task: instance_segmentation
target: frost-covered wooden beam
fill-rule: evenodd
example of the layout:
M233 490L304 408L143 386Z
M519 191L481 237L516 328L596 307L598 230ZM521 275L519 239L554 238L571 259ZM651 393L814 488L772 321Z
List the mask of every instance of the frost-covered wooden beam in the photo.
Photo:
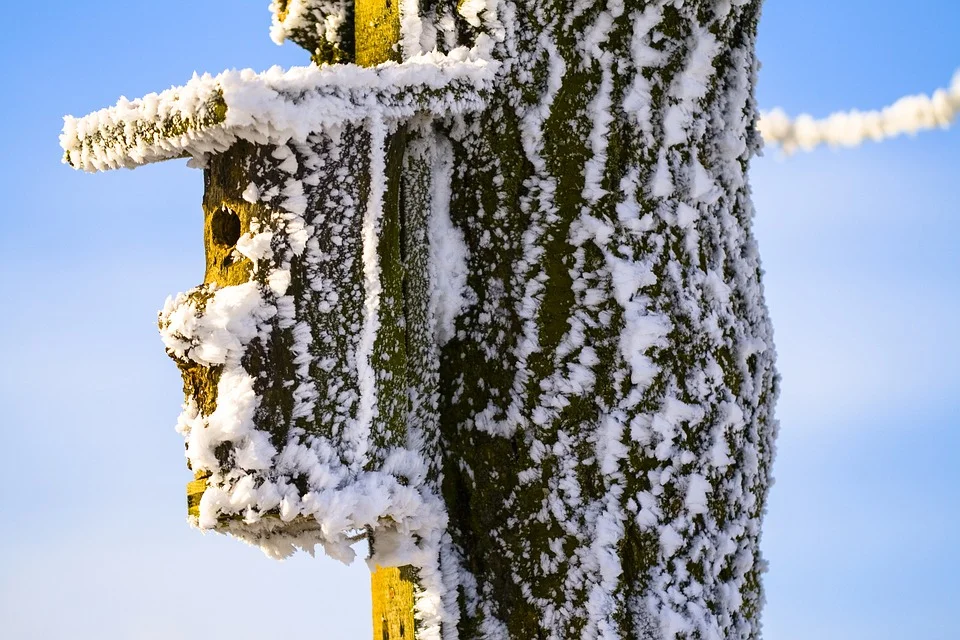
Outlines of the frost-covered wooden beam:
M312 133L337 125L361 123L374 115L385 120L403 120L421 112L445 116L480 110L484 104L484 94L496 65L473 56L467 49L459 49L448 55L428 54L401 64L390 64L373 69L346 65L331 67L298 67L285 72L276 67L260 74L247 70L195 77L187 84L136 100L121 99L115 106L78 118L66 116L61 140L66 164L91 172L134 166L186 156L200 157L224 152L240 139L257 144L303 141Z

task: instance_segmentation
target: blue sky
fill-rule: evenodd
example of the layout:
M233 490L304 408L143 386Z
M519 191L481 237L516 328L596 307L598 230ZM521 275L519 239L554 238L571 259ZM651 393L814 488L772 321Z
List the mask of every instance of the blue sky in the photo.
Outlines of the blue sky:
M51 2L23 5L0 45L7 90L0 107L3 146L0 272L2 290L0 384L4 460L0 468L0 612L5 638L267 638L302 632L306 623L322 638L363 638L369 635L368 575L362 563L348 568L326 558L297 557L280 564L233 540L190 530L184 520L182 440L172 431L181 398L178 375L153 329L157 310L167 295L187 289L202 278L201 175L179 161L90 177L61 166L57 138L63 113L76 115L186 81L194 71L300 64L306 56L294 46L276 47L268 38L267 0L143 3L99 2ZM756 222L783 378L782 427L763 545L769 563L764 636L769 640L945 640L956 638L954 612L960 599L960 372L960 251L960 201L956 189L960 131L951 129L841 152L825 150L784 160L771 153L752 164ZM943 87L960 63L960 4L951 0L919 0L908 7L892 0L771 0L760 24L760 105L824 115L835 109L880 107L904 94Z

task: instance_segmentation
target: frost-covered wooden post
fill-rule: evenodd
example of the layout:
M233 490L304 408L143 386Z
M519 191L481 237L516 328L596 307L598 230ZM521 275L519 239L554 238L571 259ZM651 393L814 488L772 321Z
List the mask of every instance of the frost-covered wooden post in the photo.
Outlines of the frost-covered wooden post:
M67 162L90 171L189 155L205 169L206 283L166 304L160 322L165 344L183 373L187 400L179 426L195 473L193 516L197 526L232 533L278 555L319 544L331 555L349 560L351 540L368 535L385 595L375 606L375 638L758 638L761 599L759 538L776 430L774 347L763 300L746 171L759 142L754 125L755 36L760 0L626 0L539 2L494 0L275 0L273 37L302 44L321 67L197 77L185 86L66 122L63 140Z

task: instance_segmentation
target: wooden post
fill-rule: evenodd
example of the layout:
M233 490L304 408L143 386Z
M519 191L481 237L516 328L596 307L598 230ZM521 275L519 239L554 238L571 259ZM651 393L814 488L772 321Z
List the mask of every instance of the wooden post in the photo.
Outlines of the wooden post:
M411 567L382 567L378 565L372 575L371 585L372 601L373 635L374 640L414 640L415 624L413 609L415 590L415 576Z
M411 567L382 567L377 565L371 576L373 640L413 640L415 636L414 604L415 600L415 570ZM389 60L400 60L399 46L400 32L399 0L356 0L354 8L355 16L355 62L362 66L373 66ZM398 174L403 161L403 148L399 154L389 154L396 157L388 158L388 175L393 174L385 206L400 208L400 182ZM401 208L399 215L404 216Z
M387 531L438 555L411 567L373 568L373 640L416 640L418 634L479 638L680 637L759 638L763 563L759 540L777 428L773 410L779 386L755 240L747 168L761 141L755 127L756 32L761 0L628 0L622 3L516 2L498 16L495 3L457 2L464 25L449 42L468 43L474 28L494 48L495 76L473 95L481 111L463 114L443 138L384 129L393 99L408 117L435 87L361 91L355 105L336 83L286 95L263 86L292 107L312 108L305 95L361 108L333 129L282 141L250 132L225 117L236 84L195 80L188 90L153 98L66 122L62 141L68 163L90 170L135 166L189 154L206 162L207 284L171 300L159 317L164 340L184 375L187 445L197 445L196 467L213 471L198 524L249 539L286 556L328 514L324 504L295 506L292 520L273 527L275 493L240 495L243 509L223 507L241 480L264 480L259 449L239 461L238 447L256 444L220 427L212 438L188 438L211 425L222 371L229 373L227 393L252 387L258 401L250 431L263 445L315 437L336 453L335 468L346 469L351 498L364 498L358 478L369 471L429 498L409 508L367 511L334 535L341 555L357 530L368 527L374 562L396 564ZM343 4L306 0L286 26L298 43L315 44L303 25L319 22L334 4L349 36L333 43L364 65L399 59L399 0L350 0ZM193 325L232 301L231 292L267 298L243 319L269 325L237 348L200 338ZM452 286L464 296L430 317L431 265L458 279ZM400 474L376 468L386 451L403 448L424 455L425 473ZM318 330L299 346L324 350L302 373L295 358L299 321ZM306 465L281 478L297 501L315 488ZM269 259L261 245L230 251L237 235L255 228L270 237ZM431 114L464 105L454 86L447 86ZM341 436L356 414L363 398L362 432ZM421 144L435 152L436 165L417 162ZM194 506L205 482L202 473L187 491ZM429 597L423 618L415 629L414 602ZM243 288L245 259L253 261L253 287ZM428 241L453 249L450 255L432 255ZM378 273L368 284L362 255ZM384 69L376 84L391 85L392 70ZM410 513L432 515L422 529ZM377 313L363 314L368 291ZM247 420L216 416L231 428ZM310 393L336 384L336 394ZM278 20L288 4L276 0ZM449 12L433 19L449 26Z
M235 165L216 165L222 170L227 169L232 175L227 179L223 176L216 180L209 171L205 173L203 209L204 214L205 284L214 284L218 287L236 286L247 282L250 276L251 265L248 260L237 259L236 244L241 235L248 231L257 206L249 203L229 192L224 185L230 182L239 183L245 176L241 163ZM213 400L216 396L217 372L204 367L190 366L183 362L180 367L184 382L184 390L187 395L199 399L205 399L210 405L202 408L208 413L213 411ZM198 517L200 501L208 485L209 472L197 471L193 480L186 485L188 516Z
M400 61L399 41L400 37L400 25L399 0L356 0L354 5L355 19L355 63L362 66L373 66L389 60Z

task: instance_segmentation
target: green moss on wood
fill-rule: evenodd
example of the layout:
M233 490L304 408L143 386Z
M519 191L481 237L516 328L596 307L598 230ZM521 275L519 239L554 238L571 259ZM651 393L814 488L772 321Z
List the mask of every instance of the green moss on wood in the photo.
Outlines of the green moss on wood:
M173 140L189 134L195 135L226 122L227 105L221 92L215 91L199 109L192 110L188 113L174 112L159 120L142 120L102 126L79 141L79 149L66 150L63 160L75 168L83 168L83 156L97 147L112 147L125 153L132 148L153 146L165 140Z

